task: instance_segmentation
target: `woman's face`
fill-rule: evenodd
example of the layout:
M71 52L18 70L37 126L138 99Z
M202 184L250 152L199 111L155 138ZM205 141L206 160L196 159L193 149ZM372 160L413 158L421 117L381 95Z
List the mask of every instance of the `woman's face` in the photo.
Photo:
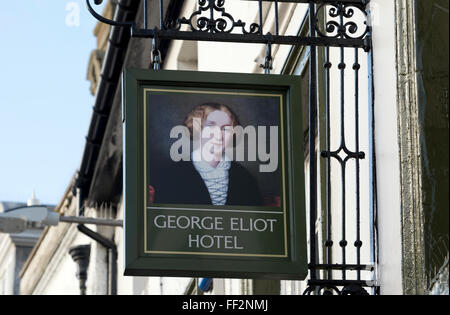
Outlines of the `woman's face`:
M205 120L202 131L202 147L203 155L212 155L210 156L204 156L208 161L211 157L215 160L220 160L226 147L229 145L232 140L232 121L229 115L223 111L219 110L215 110L208 115Z

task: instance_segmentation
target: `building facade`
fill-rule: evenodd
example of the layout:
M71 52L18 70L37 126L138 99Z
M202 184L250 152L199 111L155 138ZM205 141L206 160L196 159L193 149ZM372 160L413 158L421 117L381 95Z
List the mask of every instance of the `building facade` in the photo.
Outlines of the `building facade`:
M35 225L20 233L0 234L0 295L16 295L20 294L20 271L28 258L41 234L44 226ZM36 197L34 191L32 196L27 203L11 202L0 202L0 213L7 213L22 207L39 205L40 201Z
M273 294L334 293L407 294L448 293L448 150L448 1L371 0L363 9L344 7L344 14L348 35L371 39L367 48L302 45L271 45L272 74L293 74L302 77L304 142L307 208L315 211L307 211L308 238L310 270L308 281L283 281L252 279L214 279L212 289L205 294ZM126 29L99 23L95 31L99 46L90 56L88 75L96 99L80 168L56 209L61 215L83 215L89 217L123 219L123 150L121 73L124 68L153 68L152 39L132 38ZM56 227L46 228L21 271L20 294L200 294L198 278L142 277L123 277L124 240L122 228L60 224ZM267 46L263 44L176 40L162 40L158 48L162 69L248 73L263 73ZM311 33L308 3L241 1L225 1L224 8L234 19L259 24L265 33L300 36ZM122 1L107 3L103 17L118 22L135 21L141 28L144 24L144 1ZM200 1L165 1L162 11L166 23L182 16L187 17L206 5ZM317 18L325 26L316 30L335 34L340 29L332 26L340 6L330 1L328 6L317 5ZM147 20L149 25L160 25L159 1L148 1ZM309 131L311 108L317 110L314 134ZM315 95L311 94L311 70L317 75ZM345 282L360 285L356 291ZM334 149L339 157L331 158ZM185 24L180 30L189 30ZM311 107L313 97L316 105Z

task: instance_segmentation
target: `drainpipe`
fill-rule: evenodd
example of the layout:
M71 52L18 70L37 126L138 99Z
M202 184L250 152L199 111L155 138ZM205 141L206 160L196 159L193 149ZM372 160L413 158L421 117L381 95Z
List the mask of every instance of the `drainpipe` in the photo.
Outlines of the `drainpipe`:
M95 232L80 223L77 227L79 231L97 242L107 249L108 256L107 257L108 270L107 273L107 295L117 295L117 248L114 242L107 239L98 233Z

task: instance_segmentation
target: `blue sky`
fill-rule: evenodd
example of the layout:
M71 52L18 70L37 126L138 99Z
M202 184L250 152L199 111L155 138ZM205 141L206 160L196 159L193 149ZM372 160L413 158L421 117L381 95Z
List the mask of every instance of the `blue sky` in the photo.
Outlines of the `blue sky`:
M84 0L28 0L26 1L3 1L0 16L0 201L26 202L34 189L38 198L45 204L57 204L61 199L73 176L80 164L93 106L94 99L89 90L90 84L86 78L88 61L91 51L97 47L93 31L97 21L88 13ZM79 10L79 25L74 25L65 21L76 22L77 6Z

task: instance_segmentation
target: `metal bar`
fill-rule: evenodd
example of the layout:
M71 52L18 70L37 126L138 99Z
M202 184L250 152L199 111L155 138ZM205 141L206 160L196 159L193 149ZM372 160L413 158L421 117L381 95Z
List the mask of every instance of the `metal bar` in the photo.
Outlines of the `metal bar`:
M370 247L371 261L375 262L378 256L378 246L377 242L378 238L377 219L377 196L376 165L376 156L374 139L375 139L374 92L373 62L373 53L371 49L367 55L368 81L368 111L369 115L368 119L369 131L369 147L368 145L369 155L369 207ZM372 280L377 281L376 277L377 277L376 273L372 273ZM370 33L369 38L370 40Z
M363 287L374 287L375 285L376 284L372 281L356 280L308 280L308 285L313 286L328 286L326 285L334 286L339 287L337 286L342 286L355 285Z
M99 225L110 226L123 227L123 220L102 219L96 218L81 217L65 216L60 216L60 222L70 223L85 224L90 224Z
M108 275L109 273L108 281L110 285L109 286L109 290L108 294L111 295L117 295L117 258L118 254L116 249L109 248L108 251Z
M360 249L362 244L360 238L360 175L360 167L359 158L355 158L356 168L356 238L355 245L357 253L357 264L360 265L361 261ZM355 48L355 62L353 66L355 73L355 152L359 152L359 71L360 67L359 62L358 50L359 49ZM360 280L361 276L360 269L357 272L357 279Z
M346 264L346 248L347 244L346 237L346 173L346 163L341 163L341 175L342 187L341 191L342 213L342 238L339 244L340 244L342 252L342 264ZM346 146L345 139L345 66L346 68L344 53L344 47L340 47L340 63L338 67L340 70L341 92L341 143L340 148L345 150ZM340 25L344 25L343 14L340 14ZM346 277L346 272L344 269L342 272L342 277L345 281ZM342 5L338 6L342 11L343 9Z
M275 33L278 37L279 33L279 20L278 5L278 1L274 1L275 23Z
M309 195L310 211L310 262L314 266L316 262L316 241L315 230L317 206L317 171L316 150L315 146L316 135L315 137L317 115L316 110L316 99L317 95L316 86L316 82L317 78L316 73L316 64L317 60L316 51L316 46L312 45L310 48L309 84L309 163L309 187L310 191ZM315 32L313 18L315 15L315 5L312 3L309 4L309 32L311 37L315 37ZM317 274L313 271L310 275L310 279L315 279Z
M207 0L211 3L209 3L210 11L210 21L214 21L214 7L215 3L214 5L215 0ZM213 30L213 28L211 28L208 30L212 33L214 33Z
M344 47L341 47L340 50L340 65L339 63L340 77L341 89L340 100L341 112L340 110L341 116L341 129L340 127L341 140L340 149L341 149L345 150L346 146L345 137L345 87L345 69L346 67L344 54Z
M341 163L341 168L342 172L341 176L342 186L342 238L339 244L340 244L342 252L342 264L346 264L346 248L347 244L346 237L346 204L345 206L346 200L345 195L346 191L345 186L346 188L346 178L345 174L346 170L346 165L345 163ZM341 277L345 280L346 278L346 273L344 270Z
M330 157L327 157L326 164L326 205L327 227L327 239L325 245L327 249L326 263L330 265L332 258L332 245L331 222L331 161ZM330 136L330 74L331 62L330 64L329 56L330 48L327 46L325 49L325 81L326 97L325 101L326 111L326 149L329 153L331 149ZM332 279L332 273L330 269L327 273L327 279Z
M274 35L222 33L214 33L214 36L207 32L199 32L168 30L140 29L132 27L131 31L132 37L141 38L152 38L156 36L161 39L178 40L210 41L217 42L228 42L245 43L264 44L270 41L272 44L291 45L310 46L312 45L319 46L364 48L366 44L364 39L357 39L347 38L343 39L339 38L317 37L280 36Z
M148 29L148 0L144 0L144 28L147 29Z
M277 0L279 2L292 3L311 3L324 4L322 3L328 4L332 4L341 3L349 5L351 4L363 6L368 5L366 4L370 1L364 0ZM244 0L247 1L257 1L272 2L277 1L275 0Z
M342 187L341 192L342 220L341 224L342 232L342 238L339 244L340 244L342 252L342 264L346 264L346 244L347 246L346 237L346 178L345 173L346 163L340 162L341 168L341 177ZM344 49L342 46L340 49L341 60L339 66L341 74L340 76L341 86L341 124L341 148L345 148L345 83L345 70ZM345 281L346 278L346 272L342 271L342 276Z
M260 27L259 31L260 35L263 35L263 22L262 5L262 1L260 0L258 1L259 15L259 23Z
M159 0L160 17L160 29L164 29L164 25L163 8L163 0Z
M360 270L367 271L373 271L375 267L372 265L351 264L344 264L346 265L340 264L323 264L311 265L310 263L309 268L312 269L318 269L331 271L332 270L353 270L362 271ZM330 280L332 279L328 279L326 280Z

